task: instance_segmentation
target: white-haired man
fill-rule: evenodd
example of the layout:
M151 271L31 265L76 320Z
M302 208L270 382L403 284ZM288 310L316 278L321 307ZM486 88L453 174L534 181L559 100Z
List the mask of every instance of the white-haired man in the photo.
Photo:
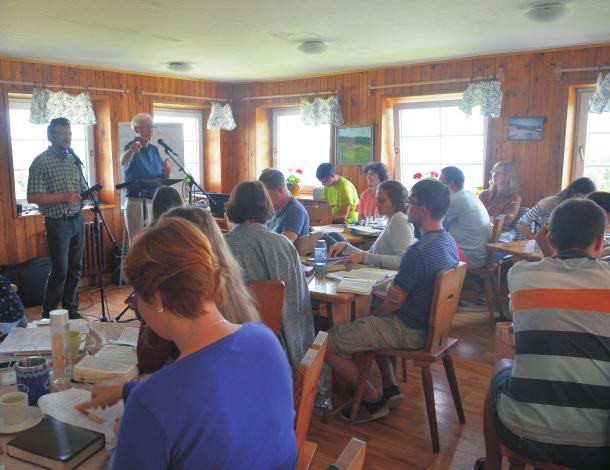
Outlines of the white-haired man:
M153 133L154 126L151 116L145 113L138 113L131 121L132 128L137 135L125 148L120 160L124 170L124 181L128 182L145 179L168 178L171 170L169 159L162 159L156 146L150 143ZM142 198L147 206L147 213L152 215L152 198L156 190L155 186L142 191L126 190L127 203L125 210L125 220L130 242L137 233L145 224Z

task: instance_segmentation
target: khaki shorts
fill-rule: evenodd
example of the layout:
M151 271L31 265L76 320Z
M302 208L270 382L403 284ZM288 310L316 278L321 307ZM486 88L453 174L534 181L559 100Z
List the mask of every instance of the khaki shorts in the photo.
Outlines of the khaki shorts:
M410 328L403 323L396 314L381 316L368 316L351 323L340 325L331 329L329 335L333 346L339 354L348 355L363 351L382 349L419 349L423 347L426 341L427 331Z

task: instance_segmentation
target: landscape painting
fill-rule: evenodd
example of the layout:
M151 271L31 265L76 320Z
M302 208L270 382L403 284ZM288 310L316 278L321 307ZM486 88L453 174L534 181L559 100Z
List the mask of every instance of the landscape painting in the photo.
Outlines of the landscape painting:
M508 135L508 140L542 140L542 132L545 118L509 118Z
M338 127L336 133L336 164L341 165L364 164L373 160L373 124L368 125L350 126Z

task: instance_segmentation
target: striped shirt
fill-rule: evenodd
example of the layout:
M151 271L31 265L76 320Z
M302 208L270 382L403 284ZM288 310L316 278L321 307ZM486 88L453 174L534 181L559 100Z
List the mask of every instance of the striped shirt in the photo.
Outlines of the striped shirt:
M513 310L515 341L515 357L511 378L506 388L499 396L497 410L502 423L515 435L542 443L591 447L604 447L610 445L610 265L588 257L583 253L567 252L554 258L546 258L539 262L519 262L508 273L508 282Z
M552 211L559 205L561 201L558 196L551 196L541 200L532 208L523 215L517 223L527 225L534 234L541 228L548 224L549 222Z
M83 193L87 187L75 158L67 152L61 152L51 146L34 159L29 170L27 194ZM51 204L39 204L40 212L47 217L54 218L74 215L80 211L84 204L84 201L72 203L62 202Z
M426 330L429 325L429 317L437 274L441 271L449 269L458 264L458 255L456 243L452 236L444 230L426 232L419 241L407 248L401 260L399 270L394 281L396 285L408 294L405 302L396 313L403 323L414 329Z

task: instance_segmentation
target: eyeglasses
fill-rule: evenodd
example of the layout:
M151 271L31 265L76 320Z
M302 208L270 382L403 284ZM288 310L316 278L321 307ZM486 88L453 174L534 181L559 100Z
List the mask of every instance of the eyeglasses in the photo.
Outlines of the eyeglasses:
M156 126L152 125L138 125L140 126L135 126L137 127L151 130L156 129Z

